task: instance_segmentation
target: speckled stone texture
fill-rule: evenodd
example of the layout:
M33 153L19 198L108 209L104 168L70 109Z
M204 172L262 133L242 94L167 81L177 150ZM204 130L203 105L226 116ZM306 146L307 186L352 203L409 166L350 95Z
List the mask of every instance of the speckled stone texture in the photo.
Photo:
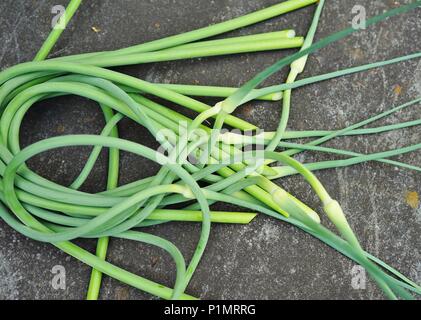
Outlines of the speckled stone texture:
M365 290L354 290L351 285L353 263L319 241L291 226L260 215L252 224L245 226L214 225L206 253L187 291L204 299L384 299L383 295L370 279ZM332 195L341 202L352 226L366 249L420 283L421 279L421 209L411 207L406 200L407 192L421 193L420 174L379 163L369 163L346 168L317 172L318 176ZM53 56L119 48L190 30L232 18L280 2L276 0L194 0L86 0L55 47ZM341 128L415 98L421 95L421 62L416 60L301 88L294 91L290 130ZM84 299L90 272L89 267L62 253L52 246L26 239L0 221L0 299ZM421 35L421 9L390 19L311 55L303 77L420 51ZM122 71L149 81L239 86L265 67L293 51L285 51L199 59L117 68ZM51 29L52 5L68 3L62 0L1 0L0 5L0 63L1 69L32 59ZM99 107L92 102L78 97L64 97L36 104L25 119L21 134L21 142L23 146L51 136L79 133L99 133L104 124ZM108 260L131 271L170 286L175 276L171 259L160 251L145 245L112 239ZM42 175L67 186L76 177L88 157L89 148L73 148L54 151L31 160L30 166ZM317 34L317 40L351 24L353 5L364 4L369 17L410 1L376 0L337 0L327 2ZM421 127L368 137L341 138L327 145L366 153L387 150L420 142ZM314 11L314 6L226 35L231 36L294 28L300 36L306 33ZM191 256L198 237L199 225L172 223L147 230L175 242L187 257ZM279 103L255 102L241 107L236 114L266 130L275 130L280 113ZM158 167L138 157L123 152L121 160L121 184L154 174ZM101 299L155 299L149 295L105 276ZM300 177L291 177L278 182L310 205L320 209L317 199ZM105 185L106 157L104 153L82 190L93 192L103 190ZM155 146L147 132L129 120L120 124L121 137ZM379 124L388 124L420 118L421 112L418 106L383 119ZM62 265L66 268L67 290L54 290L51 284L53 265ZM308 162L332 159L332 156L304 153L298 159ZM417 166L421 163L421 153L417 152L398 159ZM284 81L287 69L270 79L267 85ZM76 242L93 252L96 242L83 240ZM217 204L216 209L239 209Z

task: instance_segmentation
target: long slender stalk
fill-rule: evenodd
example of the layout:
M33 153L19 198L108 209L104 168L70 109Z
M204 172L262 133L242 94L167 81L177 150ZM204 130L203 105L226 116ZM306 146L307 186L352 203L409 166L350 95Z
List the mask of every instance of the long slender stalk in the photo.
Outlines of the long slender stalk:
M328 167L338 167L373 160L399 164L384 158L420 149L419 145L368 155L322 147L318 144L343 135L380 132L387 128L359 129L364 125L416 103L412 102L339 131L291 133L285 132L289 113L291 89L311 83L420 57L420 53L297 81L296 76L302 71L308 54L355 31L346 29L311 45L324 1L320 2L305 42L288 31L218 40L194 42L248 25L312 4L317 1L291 0L236 19L187 33L111 52L98 52L21 64L0 73L0 105L3 113L0 122L0 199L8 208L0 204L0 216L10 226L30 238L51 243L94 268L88 293L88 299L97 299L103 273L165 299L190 299L184 292L200 261L209 238L211 222L249 223L256 214L211 212L208 207L217 201L239 205L296 225L365 267L389 298L412 298L408 291L421 292L419 286L362 249L341 208L310 170ZM299 52L279 61L240 88L152 84L105 68L115 66L257 51L303 46ZM78 135L52 138L38 142L21 150L19 143L19 128L26 113L35 102L67 94L76 94L98 102L102 107L107 123L99 136ZM281 153L266 151L264 158L286 164L280 169L252 164L254 152L244 152L214 136L208 141L209 150L205 149L206 138L197 134L197 128L211 134L214 132L203 123L212 117L216 118L214 129L221 129L225 123L241 130L258 129L253 125L231 115L237 106L251 99L278 99L281 90L285 96L283 114L277 132L266 136L269 151L279 146L289 149ZM173 290L132 274L105 261L109 236L142 242L156 246L167 252L175 262L177 272ZM32 157L49 150L73 146L94 146L91 156L79 176L69 188L60 186L37 175L26 167L25 162ZM201 221L200 238L188 266L179 250L166 239L131 230L171 221ZM323 203L324 211L340 233L341 238L322 226L317 213L270 180L278 174L291 174L298 172L306 179ZM159 163L162 169L154 176L118 188L118 150L127 151ZM117 123L126 116L146 128L163 147L168 156L139 144L117 138ZM85 182L103 147L110 148L107 190L97 194L89 194L76 190ZM303 165L290 157L304 150L331 152L350 156L349 160ZM269 76L288 64L292 64L292 72L286 84L260 89L254 88ZM139 92L161 98L199 112L192 120L137 94ZM100 238L96 257L69 242L80 237ZM226 97L224 101L212 107L184 95L202 94ZM421 1L409 4L368 20L368 25L417 7ZM279 142L289 134L296 137L305 136L321 137L305 145ZM44 59L61 33L53 30L36 59ZM189 154L208 160L208 166L188 162ZM180 210L168 210L167 205L187 203L192 200L196 202ZM389 127L390 130L420 124L416 121ZM177 132L179 121L186 121L186 131ZM79 5L78 1L71 1L71 16ZM400 165L417 171L416 166ZM169 138L161 133L166 128Z
M291 101L292 90L291 89L283 91L283 100L281 116L276 132L274 136L265 149L269 151L274 151L279 144L286 130L289 118ZM324 0L320 0L313 18L313 20L307 35L303 44L301 48L301 51L308 49L311 45L313 41L324 5ZM289 74L286 83L293 83L296 79L304 70L308 57L309 56L304 56L293 62L292 62Z
M56 26L54 26L53 30L45 41L34 59L34 61L40 61L46 59L49 54L63 32L67 26L73 16L76 12L82 1L83 0L71 0L64 13L57 22Z
M247 43L242 42L224 45L212 46L185 47L174 48L170 50L162 50L160 51L139 53L122 56L112 56L96 57L81 60L80 63L102 67L114 67L118 66L148 63L170 61L203 57L207 57L233 54L275 50L295 48L302 47L303 39L299 37L295 38L282 38L278 40L270 40L258 41Z
M107 186L107 190L115 189L118 185L119 169L119 150L115 148L109 150L109 162L108 169ZM102 274L99 270L93 269L92 271L87 294L87 300L97 300L99 296L102 279ZM100 259L105 260L108 248L109 242L109 237L105 237L98 239L96 254ZM107 123L112 120L114 114L111 108L105 106L101 106L103 112ZM118 137L118 131L115 125L109 135L116 138Z

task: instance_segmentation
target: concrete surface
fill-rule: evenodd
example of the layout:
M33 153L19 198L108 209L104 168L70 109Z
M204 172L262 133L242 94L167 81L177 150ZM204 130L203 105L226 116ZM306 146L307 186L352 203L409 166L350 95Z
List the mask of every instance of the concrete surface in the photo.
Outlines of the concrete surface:
M261 216L248 226L214 225L206 253L188 289L188 293L208 299L382 299L383 295L370 279L365 290L354 290L351 285L353 263L317 240L289 225ZM407 192L421 193L420 174L378 163L369 163L343 169L322 171L317 174L330 192L340 201L352 225L365 248L420 283L421 279L421 209L411 207L406 200ZM280 2L276 0L247 1L243 0L196 1L178 0L93 0L85 1L54 50L54 56L119 48L208 25L247 13ZM421 95L421 61L412 61L294 90L290 130L341 128ZM84 299L90 268L60 252L50 245L30 241L0 222L0 299ZM311 55L304 77L419 51L421 40L421 9L392 19ZM120 70L150 81L237 86L290 51L284 51L125 67ZM50 30L52 5L68 3L63 0L2 0L0 4L0 65L2 69L32 59ZM77 133L98 133L103 125L101 113L95 103L76 97L65 97L37 104L25 119L21 140L24 145L55 135ZM150 247L127 241L112 240L109 260L129 270L170 286L174 278L174 267L169 257ZM44 176L63 184L69 184L77 175L88 156L88 149L54 151L31 160L30 166ZM411 1L373 1L339 0L327 2L317 35L318 39L349 25L352 18L351 10L355 4L365 4L369 16ZM420 142L421 131L419 127L371 137L342 138L328 145L364 152L382 151ZM229 34L238 35L291 28L302 36L309 26L314 6ZM177 244L188 258L192 254L198 235L198 225L174 223L149 229L153 233L163 236ZM237 112L240 116L267 130L275 130L279 115L279 104L257 102L243 107ZM121 184L151 175L158 169L141 158L123 153ZM101 294L101 299L152 299L149 295L106 277ZM318 207L318 201L300 177L292 177L279 182L310 205ZM102 190L105 184L106 158L104 154L83 189L92 192ZM119 127L124 138L155 145L143 129L128 120ZM51 285L53 265L62 265L66 268L67 290L54 290ZM420 107L414 107L387 118L379 123L392 123L420 118ZM415 165L421 164L421 152L416 152L400 159ZM329 159L330 156L305 154L299 159L306 162ZM285 71L272 78L268 83L277 83L285 79ZM83 247L94 250L94 241L78 241ZM100 30L94 33L92 26Z

